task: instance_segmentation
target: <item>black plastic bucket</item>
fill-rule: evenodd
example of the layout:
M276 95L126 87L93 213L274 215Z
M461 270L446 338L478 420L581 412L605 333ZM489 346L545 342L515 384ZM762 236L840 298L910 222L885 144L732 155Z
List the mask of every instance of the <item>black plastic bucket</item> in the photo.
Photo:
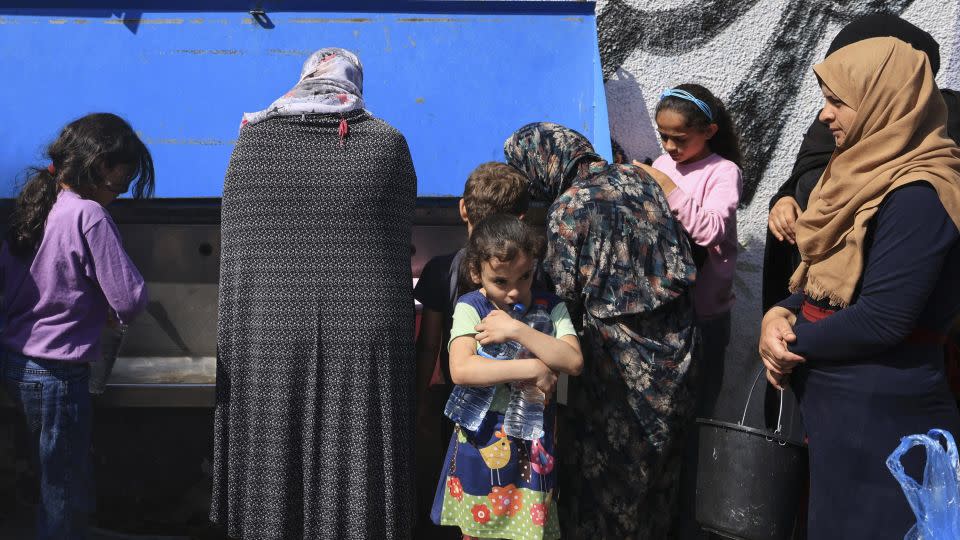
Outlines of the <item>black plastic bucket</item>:
M699 445L696 510L696 517L702 528L728 538L747 540L788 540L793 537L797 517L808 479L808 458L806 446L801 443L788 440L780 434L780 429L773 431L743 425L753 391L751 386L743 418L739 424L698 417Z

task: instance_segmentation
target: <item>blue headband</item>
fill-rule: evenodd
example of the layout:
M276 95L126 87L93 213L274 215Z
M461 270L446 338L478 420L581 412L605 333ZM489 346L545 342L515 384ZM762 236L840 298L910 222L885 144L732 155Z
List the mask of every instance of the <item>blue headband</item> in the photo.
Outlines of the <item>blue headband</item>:
M694 96L688 91L669 88L661 93L660 98L661 102L665 97L675 97L689 101L695 104L707 117L710 122L713 122L713 114L709 106L703 101Z

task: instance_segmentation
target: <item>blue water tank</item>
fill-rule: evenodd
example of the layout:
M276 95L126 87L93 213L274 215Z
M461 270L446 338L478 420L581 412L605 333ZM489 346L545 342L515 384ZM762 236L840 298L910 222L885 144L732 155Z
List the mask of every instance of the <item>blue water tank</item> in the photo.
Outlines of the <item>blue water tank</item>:
M127 118L149 146L156 162L158 198L218 197L242 114L264 108L296 83L303 60L318 47L339 46L356 51L365 67L364 95L369 109L398 128L408 138L419 179L419 196L459 196L467 173L481 161L502 160L502 143L516 128L531 121L550 120L578 129L593 140L602 156L610 153L593 2L475 2L471 1L241 2L228 0L87 2L82 10L65 3L35 0L0 8L0 69L5 74L0 99L6 106L0 128L0 198L16 195L16 179L28 165L45 165L41 152L66 122L90 112L111 111Z

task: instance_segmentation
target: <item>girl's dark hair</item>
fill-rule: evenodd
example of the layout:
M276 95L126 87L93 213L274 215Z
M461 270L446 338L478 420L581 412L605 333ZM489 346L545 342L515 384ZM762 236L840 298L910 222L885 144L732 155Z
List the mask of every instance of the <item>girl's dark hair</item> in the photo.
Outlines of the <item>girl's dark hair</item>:
M742 167L742 158L737 130L729 113L722 102L707 89L701 85L688 83L676 86L674 89L688 92L698 99L706 103L713 114L713 121L718 127L716 134L708 140L708 145L711 151ZM703 130L707 129L711 121L705 113L694 103L686 99L673 96L668 96L661 100L656 107L655 115L665 109L680 113L686 120L687 126Z
M472 272L480 275L482 263L494 258L504 261L512 261L521 253L533 259L542 259L545 249L545 239L541 233L513 215L500 213L489 216L476 224L471 234L461 266L459 279L460 283L459 291L477 290L478 284L472 280Z
M42 240L47 217L57 198L61 182L83 197L88 197L107 183L100 173L105 168L110 169L119 165L130 166L130 177L124 185L108 186L113 191L121 193L132 187L132 197L138 199L152 196L154 188L154 171L152 158L148 150L127 122L118 116L110 113L95 113L80 118L66 125L58 137L45 151L52 167L31 168L31 174L18 195L6 237L10 252L18 256L27 256L35 252Z
M611 145L612 155L614 163L619 164L629 164L630 160L625 151L622 147L615 139L611 138Z

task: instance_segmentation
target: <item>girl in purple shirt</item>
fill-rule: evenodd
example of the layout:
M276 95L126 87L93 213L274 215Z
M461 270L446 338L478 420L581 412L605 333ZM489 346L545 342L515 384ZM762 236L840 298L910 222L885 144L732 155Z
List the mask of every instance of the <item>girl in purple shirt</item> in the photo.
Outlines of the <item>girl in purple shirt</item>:
M130 188L135 199L152 195L154 183L153 163L148 150L126 121L108 112L85 116L68 124L47 150L51 163L47 167L36 169L17 197L0 254L0 284L3 292L2 327L0 334L0 382L25 417L40 484L37 517L37 538L85 538L86 519L92 505L89 495L89 449L91 433L91 403L88 391L89 363L100 358L99 337L108 319L127 324L145 307L147 300L144 280L124 250L118 230L105 207Z

